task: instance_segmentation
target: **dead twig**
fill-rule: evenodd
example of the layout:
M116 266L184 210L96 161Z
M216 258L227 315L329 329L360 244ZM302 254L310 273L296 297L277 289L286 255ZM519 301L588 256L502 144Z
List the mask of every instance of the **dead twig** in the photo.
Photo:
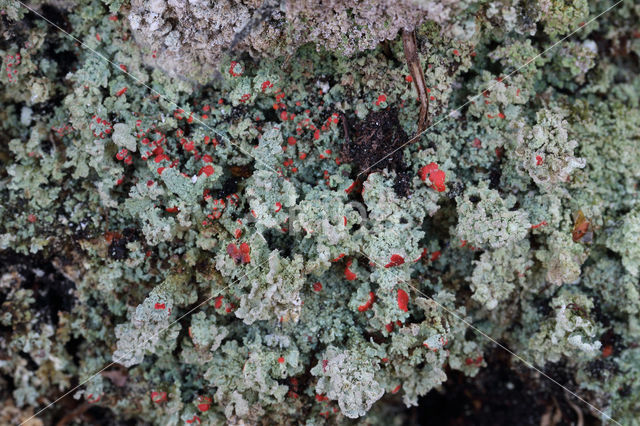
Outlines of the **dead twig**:
M418 133L424 132L428 125L428 116L429 100L427 93L423 70L421 66L418 54L416 39L414 31L403 30L402 35L403 45L405 56L412 79L417 90L421 105L418 123Z
M56 426L64 426L73 420L81 416L84 412L88 410L91 406L87 401L66 414L65 416L56 423Z
M584 424L584 416L582 410L575 404L570 400L568 394L565 393L565 398L569 406L576 412L577 418L577 422L576 426L583 426Z
M348 127L345 115L341 113L341 119L343 126L346 144L347 143L349 146L351 143Z

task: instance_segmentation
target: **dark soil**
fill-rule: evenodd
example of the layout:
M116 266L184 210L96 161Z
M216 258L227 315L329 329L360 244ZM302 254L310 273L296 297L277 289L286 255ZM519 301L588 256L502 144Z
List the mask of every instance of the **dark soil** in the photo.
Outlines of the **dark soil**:
M140 238L138 230L131 228L127 228L123 230L121 235L114 236L108 250L109 257L115 260L121 260L126 259L129 255L129 251L126 246L128 243L136 241Z
M433 390L419 400L419 405L412 414L412 425L439 425L458 426L467 425L480 426L523 425L540 426L542 418L548 411L561 412L561 421L548 423L555 426L577 424L577 414L567 401L564 390L554 383L522 365L510 366L510 356L501 349L496 349L486 360L487 364L473 379L458 372L447 371L448 380L443 384L443 393ZM549 365L545 373L570 389L577 389L570 379L573 374L561 365ZM572 403L583 412L585 426L600 424L598 420L589 414L589 409L583 403L572 398Z
M398 121L397 109L393 108L388 108L381 111L370 113L365 120L356 123L351 127L345 121L345 143L342 148L342 161L354 165L353 172L360 182L364 181L369 174L385 169L397 172L394 187L396 194L403 197L409 195L410 182L411 178L403 157L402 145L409 139Z
M8 272L14 268L24 279L22 287L33 290L35 300L34 307L43 320L51 324L58 324L58 311L70 312L75 304L75 284L57 271L52 262L39 255L24 256L9 250L0 252L0 274ZM6 294L0 293L0 306L4 301Z

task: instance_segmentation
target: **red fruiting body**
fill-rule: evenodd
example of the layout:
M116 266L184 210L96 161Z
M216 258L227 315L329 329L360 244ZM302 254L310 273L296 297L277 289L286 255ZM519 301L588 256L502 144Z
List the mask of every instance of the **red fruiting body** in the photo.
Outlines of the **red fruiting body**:
M434 162L422 167L419 173L421 180L426 181L427 177L428 177L431 183L431 187L439 192L442 192L446 190L445 183L445 172L439 169L437 164Z
M164 310L166 307L167 306L163 303L156 303L154 307L157 310Z
M401 388L401 385L397 385L392 391L393 394L397 393Z
M313 290L317 292L321 291L322 289L323 288L321 283L319 282L317 282L313 284Z
M284 364L285 360L282 356L278 358L278 363L282 364L283 362Z
M385 325L386 330L390 333L393 331L394 326L393 322L389 323Z
M231 243L227 246L227 253L235 260L237 264L242 263L250 263L250 246L246 243L241 243L239 249L235 244Z
M200 396L197 398L198 406L197 404L198 409L202 412L205 412L209 410L211 402L212 402L212 398L211 398L207 396Z
M223 296L218 296L215 300L214 307L217 309L221 307L222 305Z
M184 142L183 148L185 151L190 152L194 151L195 148L194 143L193 141L189 141L185 143Z
M357 183L357 181L354 181L349 187L345 189L346 194L347 193L349 193L353 190Z
M547 225L547 222L545 221L543 221L539 223L531 226L531 229L535 229L540 227L543 226Z
M119 151L116 155L116 158L119 160L123 160L126 156L128 154L128 150L124 148L123 149Z
M543 164L543 159L540 155L536 155L535 160L536 158L536 165L539 166Z
M167 393L165 392L157 392L153 391L155 392L151 392L151 401L156 403L157 404L158 404L167 400Z
M116 97L118 97L122 95L127 91L127 87L125 87L121 89L116 93Z
M237 77L242 75L242 72L236 72L236 66L239 64L235 61L232 61L230 65L229 72L229 74L233 76L233 77Z
M349 281L355 280L357 277L357 275L348 268L351 266L352 262L350 259L346 264L344 272L345 274L345 278Z
M363 312L366 311L371 308L373 304L375 301L375 295L373 292L369 292L369 298L365 304L359 306L358 309L359 312Z
M419 172L419 175L422 181L426 181L427 177L429 176L432 171L438 170L438 165L434 162L431 163L422 167Z
M414 262L417 262L426 257L428 253L426 246L422 251L420 255L417 259L414 260Z
M382 94L378 96L378 98L376 102L375 101L376 106L381 106L379 105L383 102L386 102L386 95Z
M430 174L429 178L432 183L432 188L438 191L439 192L444 192L446 189L444 182L445 180L445 172L441 170L436 170Z
M404 262L404 258L401 256L397 254L393 254L391 257L391 259L390 263L386 264L385 267L386 268L390 268L390 267L402 265Z
M198 173L198 176L204 173L207 176L211 176L215 171L212 165L206 165L201 168Z
M357 275L350 270L349 267L345 267L345 278L349 281L355 280L357 277Z
M191 424L197 421L197 422L199 425L201 421L200 418L196 415L194 415L192 419L188 420L186 420L186 423Z
M402 311L407 312L408 310L408 299L409 301L408 295L404 290L400 289L398 289L397 294L397 300L398 306Z
M479 366L482 362L483 358L482 356L478 356L475 360L471 358L466 358L465 363L467 365L474 365Z

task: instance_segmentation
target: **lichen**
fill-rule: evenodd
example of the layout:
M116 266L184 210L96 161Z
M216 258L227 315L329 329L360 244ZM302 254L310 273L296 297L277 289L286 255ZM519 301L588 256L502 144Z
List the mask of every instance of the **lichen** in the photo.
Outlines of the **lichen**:
M493 2L449 1L300 2L123 0L33 1L28 4L77 39L72 39L14 1L0 0L0 302L0 423L20 423L42 408L31 424L57 423L70 411L79 423L128 421L138 424L336 424L355 420L369 424L410 423L412 413L399 407L421 406L438 392L492 392L486 376L501 382L507 370L524 383L519 396L538 386L545 395L531 405L541 419L548 407L559 405L566 420L575 415L564 403L564 390L528 367L533 366L559 382L587 402L623 424L634 424L638 416L640 309L637 183L640 178L640 129L637 6L626 1L586 25L611 5L584 1ZM414 31L428 99L427 129L416 138L421 103L405 58L400 32ZM64 401L48 404L71 390Z

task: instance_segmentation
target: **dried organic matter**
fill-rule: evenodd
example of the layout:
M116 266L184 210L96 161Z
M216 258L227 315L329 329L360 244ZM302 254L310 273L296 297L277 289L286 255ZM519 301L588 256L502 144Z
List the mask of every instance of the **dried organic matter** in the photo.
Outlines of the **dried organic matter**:
M398 120L397 110L393 107L379 111L370 113L365 120L354 123L352 131L348 131L348 125L345 126L345 142L342 147L343 161L354 165L352 175L364 181L369 174L385 169L396 171L394 190L400 197L409 195L410 181L409 171L403 159L403 150L399 149L407 140L407 136Z

